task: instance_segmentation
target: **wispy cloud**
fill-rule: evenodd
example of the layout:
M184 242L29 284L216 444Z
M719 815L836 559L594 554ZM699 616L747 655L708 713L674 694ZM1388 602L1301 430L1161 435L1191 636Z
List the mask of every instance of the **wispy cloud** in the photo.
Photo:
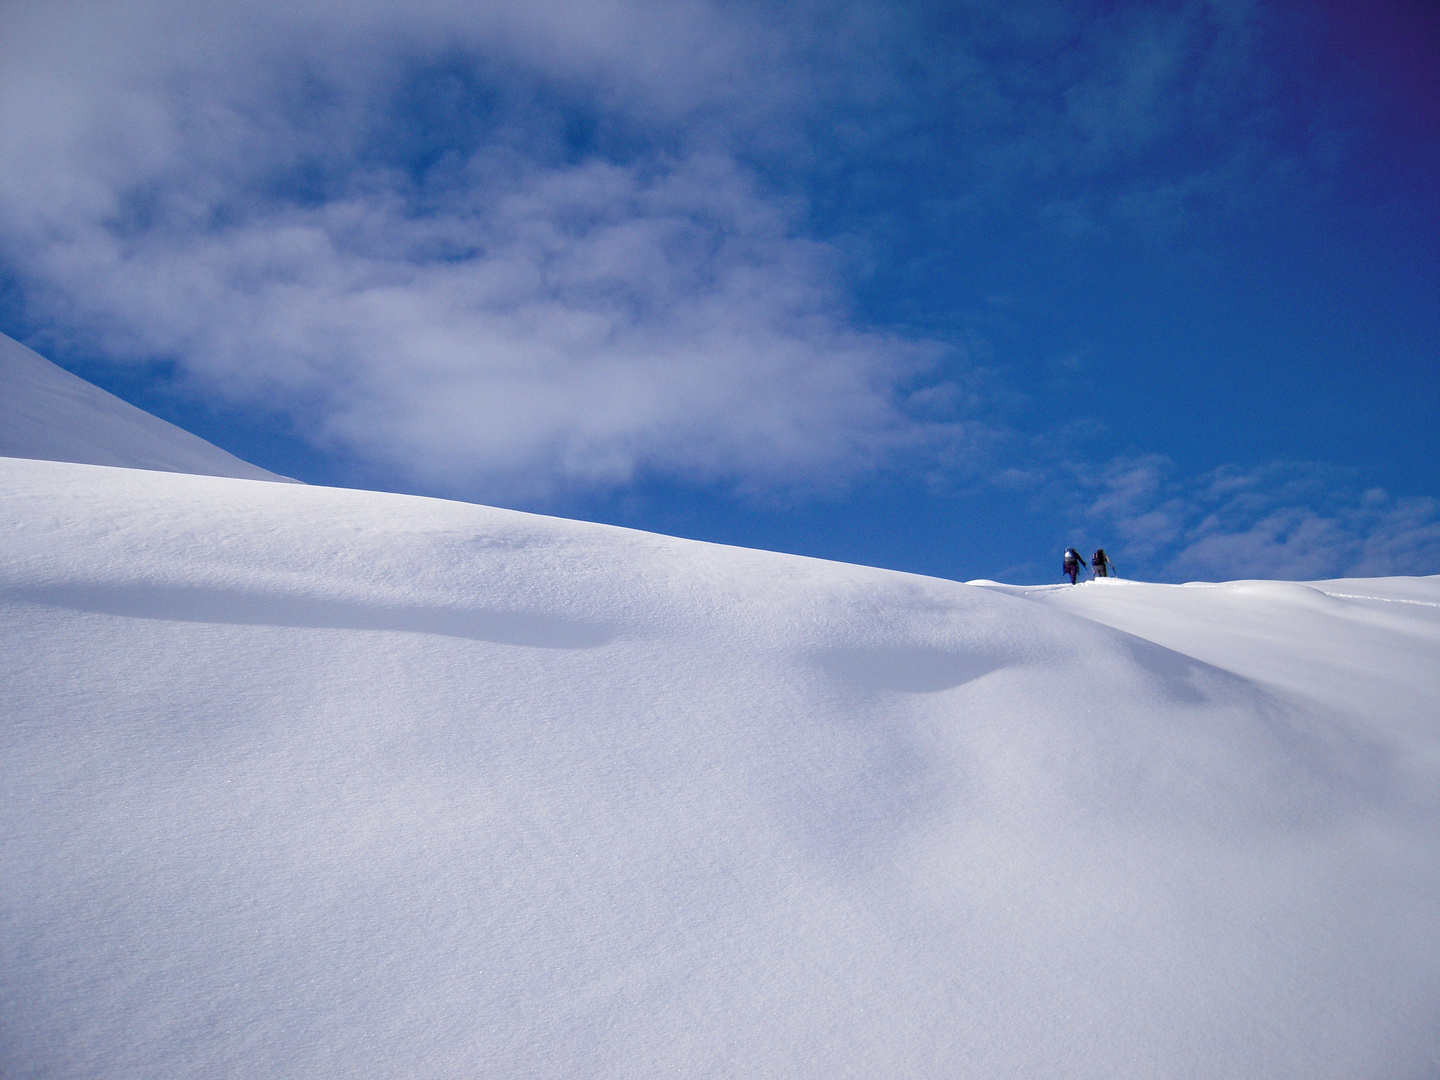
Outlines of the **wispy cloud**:
M1149 573L1166 580L1224 580L1240 578L1320 579L1343 576L1377 576L1440 573L1440 500L1427 497L1396 497L1379 488L1361 489L1353 472L1320 463L1279 462L1248 469L1228 466L1191 480L1180 477L1169 458L1151 457L1117 459L1090 479L1085 513L1098 531L1115 537L1114 549L1124 548L1135 574Z

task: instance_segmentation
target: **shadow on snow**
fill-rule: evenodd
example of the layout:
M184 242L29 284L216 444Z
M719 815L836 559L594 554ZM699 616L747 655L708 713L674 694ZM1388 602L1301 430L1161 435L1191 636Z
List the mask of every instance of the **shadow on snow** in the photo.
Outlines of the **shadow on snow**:
M4 590L7 599L67 608L78 612L181 622L314 629L359 630L421 633L535 648L580 649L604 646L617 635L611 626L531 612L464 608L374 605L348 601L189 586L131 585L70 585L15 588Z

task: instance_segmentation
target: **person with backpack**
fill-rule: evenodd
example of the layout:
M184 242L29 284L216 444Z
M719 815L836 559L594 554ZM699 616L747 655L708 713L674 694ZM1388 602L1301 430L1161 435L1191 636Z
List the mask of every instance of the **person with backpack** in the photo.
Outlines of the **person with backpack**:
M1103 548L1095 550L1091 563L1092 569L1095 577L1109 577L1114 575L1114 564L1110 561Z
M1071 546L1066 548L1064 553L1062 567L1064 573L1069 576L1072 584L1076 584L1078 575L1084 571L1085 563L1083 558L1075 548Z

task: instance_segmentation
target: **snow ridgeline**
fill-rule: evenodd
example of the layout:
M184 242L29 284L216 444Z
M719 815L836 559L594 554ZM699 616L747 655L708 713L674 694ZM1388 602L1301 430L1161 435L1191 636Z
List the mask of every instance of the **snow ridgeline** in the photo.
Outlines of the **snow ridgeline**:
M142 410L63 369L8 336L0 332L0 456L6 456L295 483L244 461L195 435Z
M0 459L0 774L1 1074L8 1076L523 1077L1435 1077L1440 1066L1440 579L1172 587L1114 581L1061 589L981 587L422 498L28 460Z

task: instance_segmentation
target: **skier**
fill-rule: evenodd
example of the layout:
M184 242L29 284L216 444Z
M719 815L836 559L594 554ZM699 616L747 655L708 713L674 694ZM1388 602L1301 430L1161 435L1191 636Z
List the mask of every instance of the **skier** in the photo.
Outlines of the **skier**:
M1072 585L1076 583L1078 575L1083 572L1085 562L1083 558L1075 548L1072 546L1065 549L1062 566L1064 573L1070 577Z
M1094 577L1108 577L1114 574L1114 565L1105 553L1104 549L1100 548L1095 551L1091 561Z

